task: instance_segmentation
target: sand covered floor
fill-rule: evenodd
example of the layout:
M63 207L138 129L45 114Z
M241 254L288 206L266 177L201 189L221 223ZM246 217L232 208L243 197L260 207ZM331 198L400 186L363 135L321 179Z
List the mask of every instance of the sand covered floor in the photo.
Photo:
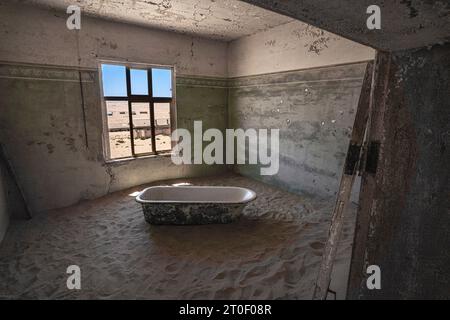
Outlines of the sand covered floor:
M245 209L243 217L237 222L226 225L184 226L151 226L145 222L140 206L129 194L143 189L143 186L109 195L97 200L85 202L72 207L39 214L29 221L13 221L0 249L0 298L67 299L310 299L328 229L334 200L295 195L237 175L228 175L217 177L165 181L157 184L170 184L184 182L200 185L224 185L248 187L256 191L258 198ZM331 287L338 294L338 298L344 298L351 250L355 210L353 203L348 213ZM66 270L69 265L78 265L81 269L81 290L68 290L66 286L67 275Z

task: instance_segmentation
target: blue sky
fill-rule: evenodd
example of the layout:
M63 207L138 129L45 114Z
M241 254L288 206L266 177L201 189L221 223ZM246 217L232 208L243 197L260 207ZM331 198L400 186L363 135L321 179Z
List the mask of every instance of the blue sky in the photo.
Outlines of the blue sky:
M126 82L126 66L102 64L102 75L103 91L105 96L126 97L127 95ZM172 97L172 84L171 69L152 68L153 88L153 97ZM144 95L148 94L147 70L138 69L130 69L131 84L132 94L140 95Z

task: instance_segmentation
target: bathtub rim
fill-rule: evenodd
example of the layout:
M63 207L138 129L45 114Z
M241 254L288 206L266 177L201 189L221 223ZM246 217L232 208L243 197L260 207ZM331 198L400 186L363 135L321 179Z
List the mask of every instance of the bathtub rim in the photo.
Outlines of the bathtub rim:
M246 204L250 202L256 200L257 196L256 192L248 188L243 187L225 186L194 186L196 185L188 186L177 186L163 185L161 186L153 186L146 188L139 193L135 198L138 203L145 204ZM201 201L196 201L174 200L145 200L140 197L147 191L151 189L155 189L156 188L209 188L220 189L229 188L245 190L251 193L250 199L244 200L239 202L233 201L213 201L209 200Z

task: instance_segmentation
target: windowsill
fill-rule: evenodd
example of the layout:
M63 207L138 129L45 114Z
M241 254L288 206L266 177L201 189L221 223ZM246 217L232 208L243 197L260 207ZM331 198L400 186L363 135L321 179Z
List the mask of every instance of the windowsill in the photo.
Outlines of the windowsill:
M166 151L168 152L163 153L148 155L140 156L136 157L132 157L115 159L109 159L105 160L105 164L117 164L124 163L136 160L146 159L163 158L171 157L172 153L171 151Z

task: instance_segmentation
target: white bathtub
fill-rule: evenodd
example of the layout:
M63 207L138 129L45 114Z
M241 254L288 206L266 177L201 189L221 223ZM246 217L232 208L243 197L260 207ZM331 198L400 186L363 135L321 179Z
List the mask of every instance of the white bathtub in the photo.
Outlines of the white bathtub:
M153 224L178 224L180 225L191 224L230 223L240 216L245 205L256 198L255 192L249 189L238 187L206 186L156 186L145 189L136 197L136 201L142 204L145 218L148 223Z

